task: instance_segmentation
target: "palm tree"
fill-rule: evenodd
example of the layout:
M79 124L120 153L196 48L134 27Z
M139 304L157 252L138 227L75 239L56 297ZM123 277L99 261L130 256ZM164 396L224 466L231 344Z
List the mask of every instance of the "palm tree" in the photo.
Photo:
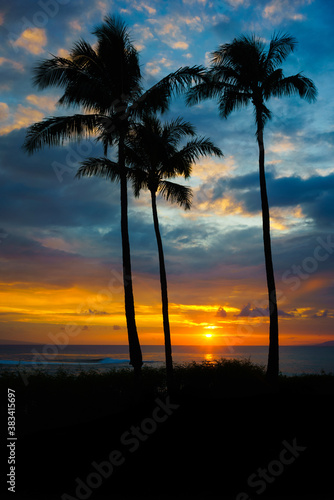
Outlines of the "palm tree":
M177 204L187 210L191 207L192 192L190 188L176 183L169 180L179 175L189 178L193 165L199 157L212 154L222 156L222 151L206 138L194 138L186 143L183 147L179 148L179 143L184 137L196 135L194 127L189 123L179 118L163 124L157 117L145 114L141 123L135 124L125 143L125 159L129 167L128 176L132 181L135 196L139 197L141 189L146 189L150 192L154 226L158 249L164 335L167 383L168 391L173 392L173 370L172 351L168 310L167 279L163 247L159 224L156 199L158 193L166 200ZM79 168L78 175L97 175L108 178L117 177L118 171L116 166L102 158L90 158Z
M279 66L294 49L296 45L296 39L286 34L274 34L267 51L264 41L254 35L238 37L230 43L222 45L212 55L212 65L207 74L205 80L192 88L187 95L187 104L193 104L207 98L218 98L220 116L226 118L235 110L252 103L254 107L256 130L256 136L259 149L259 167L265 261L270 315L269 350L267 372L268 379L274 382L278 378L279 367L278 312L271 246L270 231L270 218L265 175L264 126L271 117L271 113L265 103L272 97L291 96L297 94L310 103L316 99L317 91L314 82L300 73L285 78L282 70Z
M167 76L147 91L143 90L138 54L131 41L127 26L117 17L107 16L102 24L92 32L97 38L97 44L95 48L82 39L75 43L67 58L54 56L41 62L35 69L34 83L40 90L51 86L64 88L64 93L57 103L61 106L83 108L84 114L69 115L48 118L31 126L28 130L24 146L25 150L32 153L46 145L50 146L61 145L67 140L78 140L93 137L102 142L106 156L110 146L116 145L118 149L118 159L120 187L122 249L125 306L130 356L130 362L138 374L142 365L142 355L136 327L128 230L127 197L127 183L124 152L124 144L132 121L146 110L157 111L167 111L172 94L191 82L202 69L198 67L185 67Z

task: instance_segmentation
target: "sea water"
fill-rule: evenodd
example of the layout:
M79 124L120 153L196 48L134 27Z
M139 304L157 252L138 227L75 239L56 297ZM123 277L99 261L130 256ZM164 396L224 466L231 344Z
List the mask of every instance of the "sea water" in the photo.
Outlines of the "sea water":
M72 372L92 369L103 372L112 368L121 368L129 366L129 356L128 345L71 345L67 346L35 345L30 345L0 345L0 370L23 368L43 368L52 373L60 367ZM280 346L280 369L283 374L289 375L307 373L334 372L334 346L322 346ZM217 359L224 358L249 359L254 363L266 365L268 354L268 346L173 346L173 359L174 363L182 364L192 362L213 362ZM164 346L143 345L142 348L144 364L152 366L162 366L164 362Z

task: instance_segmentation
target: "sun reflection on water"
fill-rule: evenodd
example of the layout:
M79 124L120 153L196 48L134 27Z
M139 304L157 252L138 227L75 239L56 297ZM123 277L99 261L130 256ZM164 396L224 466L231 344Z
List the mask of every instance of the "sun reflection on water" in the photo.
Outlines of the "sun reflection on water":
M209 363L213 362L213 354L207 353L205 355L205 362L208 362Z

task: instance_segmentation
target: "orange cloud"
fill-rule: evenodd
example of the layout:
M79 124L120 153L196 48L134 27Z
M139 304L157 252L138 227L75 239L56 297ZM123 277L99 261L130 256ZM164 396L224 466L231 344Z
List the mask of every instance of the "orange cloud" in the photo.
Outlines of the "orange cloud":
M69 58L69 55L68 50L61 48L60 48L57 53L57 56L64 58Z
M305 19L305 16L301 14L296 12L296 8L300 6L312 4L313 0L296 0L294 3L289 0L274 0L264 8L262 15L265 18L269 19L273 24L278 24L284 20L284 19L288 19L298 21Z
M45 29L39 28L27 28L21 35L13 44L15 47L19 47L23 48L33 54L37 55L44 52L44 47L47 42L47 38L46 34Z
M4 135L9 133L14 130L20 129L28 126L35 122L40 121L44 118L44 114L37 110L30 107L25 107L19 104L17 109L14 115L14 119L13 123L7 124L0 128L0 135Z
M278 134L274 134L274 142L271 144L269 144L267 150L274 153L280 153L290 151L294 151L295 147L293 143L288 136L285 135L281 133L276 133Z
M82 29L82 27L78 20L74 20L69 22L69 26L75 31L81 31Z
M168 68L172 67L172 62L167 59L164 57L159 60L154 60L146 64L145 68L148 73L153 76L161 72L162 68L162 66Z
M175 49L187 49L189 46L189 44L185 42L179 41L177 42L175 42L171 43L171 47Z
M16 69L19 71L24 71L24 68L22 64L4 57L0 57L0 66L5 63L7 63L11 65Z
M55 108L55 104L54 99L46 96L38 96L33 94L26 96L26 100L31 104L41 109L44 109L50 112L54 110Z
M139 3L141 4L134 4L133 6L137 11L141 11L145 10L149 13L147 14L153 15L157 13L156 9L144 3Z
M9 108L7 104L3 102L0 102L0 120L2 121L6 120L9 115Z

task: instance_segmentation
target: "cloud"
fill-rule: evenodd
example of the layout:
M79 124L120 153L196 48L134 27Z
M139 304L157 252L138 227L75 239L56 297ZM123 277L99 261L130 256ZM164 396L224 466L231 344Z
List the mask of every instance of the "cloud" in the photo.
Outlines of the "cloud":
M285 217L294 216L300 219L302 213L304 219L312 219L316 225L325 226L332 223L332 202L334 195L334 174L324 175L314 175L305 179L297 176L277 178L274 171L267 171L266 176L269 204L272 209L293 207L298 210L293 214L286 211ZM214 186L209 189L209 185L205 183L201 186L198 196L206 199L209 204L218 200L238 200L244 214L248 216L260 213L261 207L258 172L251 172L244 175L232 177L223 176L215 179ZM284 217L284 212L275 213ZM232 202L232 208L236 204Z
M142 2L143 3L134 3L133 6L137 11L146 11L149 13L147 14L153 15L157 13L156 9Z
M60 50L59 48L56 55L59 57L65 58L69 58L69 53L67 49L60 48Z
M182 49L186 50L189 46L189 44L185 42L179 41L177 42L171 42L170 44L172 48L177 49Z
M45 46L47 42L47 38L45 29L39 28L27 28L13 44L14 47L20 47L35 55L41 54L44 50L44 46Z
M75 31L79 31L78 32L82 31L82 26L79 21L75 19L75 20L70 21L69 24L70 28Z
M16 130L5 136L0 136L0 169L2 193L0 199L1 210L7 224L13 226L46 228L56 226L64 228L69 227L79 227L83 224L86 229L93 226L97 220L101 230L107 226L108 230L114 223L119 225L119 186L96 178L78 180L74 178L79 162L89 155L98 157L102 155L102 147L93 143L72 144L65 147L55 147L51 150L47 148L31 156L27 155L21 147L25 138L25 129ZM62 183L58 180L53 166L54 162L67 168L67 172L63 176Z
M1 121L5 121L8 118L9 114L9 108L7 104L3 102L0 102L0 119Z
M297 9L300 7L311 4L314 0L273 0L271 3L267 4L262 13L263 17L270 20L274 24L280 24L284 20L301 21L305 19L305 15L297 12Z
M233 7L237 8L241 6L249 7L249 0L227 0L228 4L229 4Z
M142 26L138 24L135 24L132 29L132 33L133 32L135 37L135 41L140 41L140 42L155 38L152 32L148 26Z
M37 107L41 109L45 110L49 112L53 111L56 107L55 98L50 97L46 96L40 96L32 94L31 94L26 97L27 101Z
M105 311L102 311L94 309L89 309L86 311L80 312L80 314L85 315L90 315L101 316L107 315L111 314Z
M328 316L328 310L326 309L327 310L319 311L313 315L311 317L315 319L322 318L327 318Z
M154 76L162 71L162 67L169 68L171 67L173 63L171 61L164 57L161 58L161 59L148 62L145 67L146 72L152 76Z
M156 18L147 20L153 25L154 33L160 38L163 43L174 49L179 49L186 50L189 46L185 38L185 29L184 29L187 24L186 19L179 16L175 18L170 16L166 18Z
M20 63L4 57L0 57L0 66L3 65L9 65L13 67L15 69L22 72L24 71L24 66Z
M275 133L277 134L273 134L274 139L271 144L267 147L267 152L270 152L282 154L282 153L287 152L294 151L296 146L295 145L289 137L281 133Z
M5 135L15 130L27 127L35 122L41 121L44 117L43 113L37 110L30 107L25 107L19 104L15 113L14 112L14 117L13 122L0 127L0 135Z
M265 317L269 317L269 307L267 308L256 307L252 307L250 303L249 303L245 306L244 306L240 313L235 316L238 317L248 317L252 318ZM278 310L278 315L283 318L291 318L295 317L294 315L286 312L282 310Z
M109 7L107 2L105 1L100 0L96 0L95 8L100 11L103 16L107 15Z
M227 315L227 313L223 307L220 307L217 312L216 315L216 317L226 317Z

